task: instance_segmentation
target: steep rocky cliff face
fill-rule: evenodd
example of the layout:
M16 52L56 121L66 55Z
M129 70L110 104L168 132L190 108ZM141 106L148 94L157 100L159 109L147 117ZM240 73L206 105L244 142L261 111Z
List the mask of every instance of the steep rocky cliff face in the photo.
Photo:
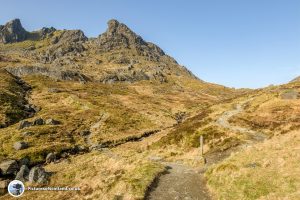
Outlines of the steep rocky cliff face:
M83 45L84 42L87 41L87 38L81 30L71 30L69 31L63 31L60 35L56 36L52 36L51 40L51 44L45 51L41 52L40 57L41 62L46 63L50 63L54 61L55 59L60 58L68 54L71 55L77 56L78 54L80 57L80 53L84 51L85 49Z
M164 51L154 44L145 41L138 35L128 28L125 24L121 23L120 23L116 20L110 20L108 23L108 27L107 31L99 36L98 39L99 50L104 52L108 52L114 50L119 50L123 48L131 49L136 51L138 55L146 56L147 57L151 60L158 61L161 56L165 56L165 55ZM175 60L171 60L174 61L175 63Z
M13 20L8 22L3 26L4 25L0 25L0 43L8 43L24 41L27 38L28 34L22 26L20 21L19 19L15 19Z

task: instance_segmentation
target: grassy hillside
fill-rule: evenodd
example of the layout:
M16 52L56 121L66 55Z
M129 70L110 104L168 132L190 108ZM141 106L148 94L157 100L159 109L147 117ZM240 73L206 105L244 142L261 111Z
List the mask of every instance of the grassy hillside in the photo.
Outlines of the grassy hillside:
M205 173L208 180L208 184L216 199L226 199L230 200L241 199L288 199L295 200L300 198L299 187L300 189L300 182L299 175L300 171L299 156L299 151L300 135L298 130L284 135L276 136L269 140L257 145L250 147L243 151L232 155L222 163L213 166Z
M0 70L0 89L1 87L0 94L0 127L6 127L6 126L16 122L25 117L26 117L27 113L24 109L24 107L26 103L25 96L25 92L26 92L24 88L18 79L14 77L10 74L4 70Z

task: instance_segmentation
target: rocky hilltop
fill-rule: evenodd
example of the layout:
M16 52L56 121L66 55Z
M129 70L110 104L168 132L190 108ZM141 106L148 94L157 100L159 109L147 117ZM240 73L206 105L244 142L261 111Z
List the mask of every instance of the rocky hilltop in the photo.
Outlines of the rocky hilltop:
M145 41L138 35L128 28L125 24L121 23L120 23L116 20L110 20L108 23L108 28L106 32L98 36L97 42L99 46L99 50L104 52L108 52L114 50L119 50L123 48L125 48L135 50L138 55L145 56L149 58L151 60L157 61L161 58L159 57L165 56L165 54L162 49L161 49L156 45ZM173 60L172 61L176 63L176 62L177 61Z
M28 32L23 28L19 19L15 19L13 20L8 22L4 25L0 25L0 43L2 43L7 44L5 43L20 42L26 40L26 39L28 36Z

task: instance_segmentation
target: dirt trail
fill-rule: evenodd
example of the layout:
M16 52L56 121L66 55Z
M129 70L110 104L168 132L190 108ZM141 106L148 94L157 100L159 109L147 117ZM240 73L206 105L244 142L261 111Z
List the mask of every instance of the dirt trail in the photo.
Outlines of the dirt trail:
M146 200L167 200L171 199L186 200L203 200L212 199L206 187L206 184L203 176L203 172L206 168L212 164L217 163L229 156L232 152L240 150L242 147L238 146L227 150L223 152L217 152L210 154L206 156L207 162L205 166L198 172L194 169L190 168L186 166L174 163L164 163L168 168L167 173L163 175L158 178L149 192L146 196ZM216 120L216 124L220 126L235 132L239 132L243 134L247 134L248 139L247 144L258 142L262 141L267 138L264 134L250 129L233 125L229 123L229 119L234 116L244 111L244 107L248 102L254 100L251 98L236 105L234 109L225 112Z
M247 141L247 143L259 142L264 140L268 137L265 134L257 131L251 130L251 129L238 126L230 124L228 120L232 117L244 111L244 108L247 103L253 100L253 98L251 98L249 99L244 101L237 104L233 110L229 110L225 112L217 119L216 124L220 126L235 132L239 132L243 134L248 134L246 135L250 138Z
M171 200L169 199L176 200L207 200L211 199L207 190L205 181L202 174L186 166L180 164L172 163L165 163L168 169L166 173L160 177L158 179L152 186L152 190L146 195L145 199L148 200Z

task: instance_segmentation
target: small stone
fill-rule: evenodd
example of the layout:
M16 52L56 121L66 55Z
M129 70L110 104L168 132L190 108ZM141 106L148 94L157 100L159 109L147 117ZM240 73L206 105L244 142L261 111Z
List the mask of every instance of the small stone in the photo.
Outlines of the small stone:
M68 156L69 155L65 152L64 152L59 156L62 158L67 158Z
M61 123L57 120L51 119L47 119L45 123L47 125L58 125Z
M44 120L42 118L38 118L34 120L33 124L36 125L43 125L44 124Z
M91 134L92 133L88 130L84 130L80 132L80 136L86 136Z
M25 120L26 121L21 121L19 127L19 129L22 129L27 128L33 125L32 122L27 121Z
M56 93L60 92L60 90L56 88L49 88L48 91L50 93Z
M260 164L258 163L253 162L255 163L249 163L244 166L247 168L255 168L260 166Z
M22 134L22 135L26 137L26 136L30 136L33 135L33 132L27 131L20 134Z
M19 142L14 143L14 149L17 150L22 150L28 148L28 143L21 141L17 141Z
M55 161L56 159L56 155L53 153L49 153L46 157L46 163L50 163Z
M19 169L18 163L14 160L7 160L3 162L0 165L0 170L3 175L12 175L17 173Z
M158 162L163 160L163 158L158 156L150 156L148 159L152 161Z
M17 174L15 178L16 180L20 180L20 181L24 182L28 181L29 172L29 168L25 165L22 165L22 166Z

